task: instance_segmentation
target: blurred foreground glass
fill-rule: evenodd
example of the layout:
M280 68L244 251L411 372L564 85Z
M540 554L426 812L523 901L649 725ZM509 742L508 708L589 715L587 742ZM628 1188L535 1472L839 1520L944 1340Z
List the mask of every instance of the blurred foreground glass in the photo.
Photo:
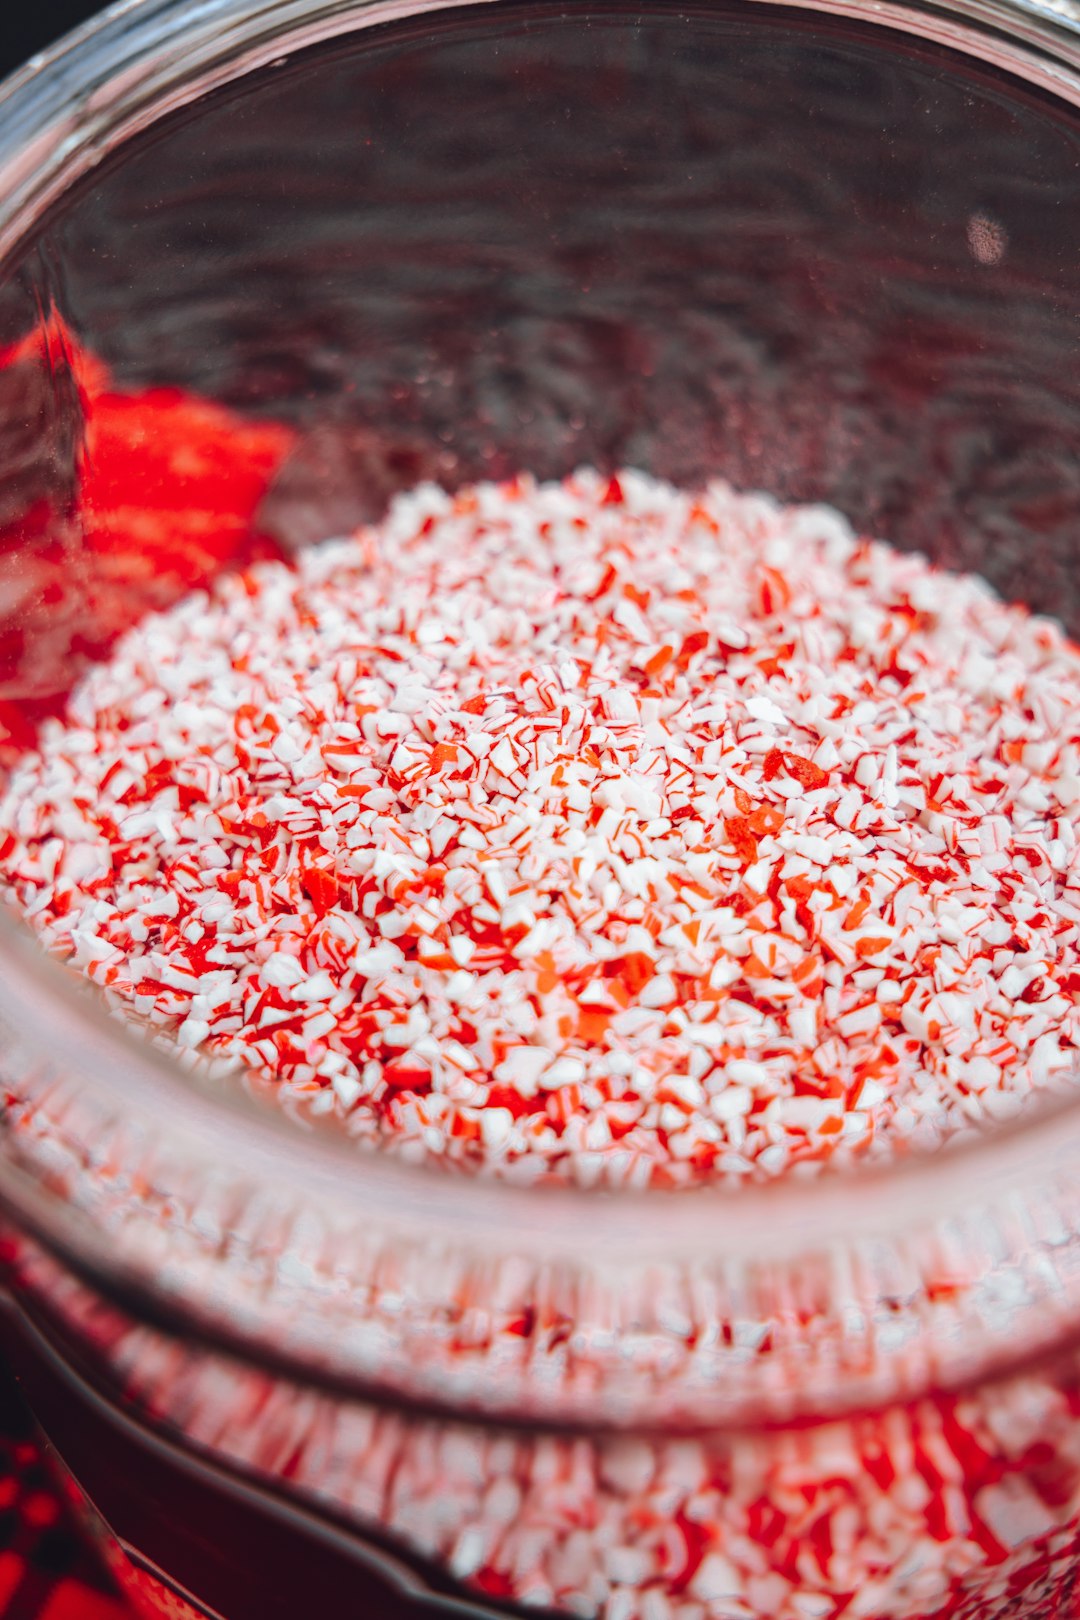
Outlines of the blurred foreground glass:
M0 100L0 718L12 753L124 624L247 555L344 531L413 483L633 465L687 485L715 475L792 500L828 500L865 530L964 569L1080 631L1080 21L1068 3L859 4L437 5L161 0L118 9L18 76ZM315 1612L484 1612L516 1604L617 1620L1065 1615L1080 1566L1080 1104L1070 1101L895 1169L729 1193L626 1195L509 1188L379 1161L196 1081L120 1029L7 919L0 934L0 1172L10 1347L77 1499L142 1611L244 1620ZM192 422L199 395L249 424L247 481L175 457ZM116 444L153 521L139 550L114 548ZM124 428L132 398L156 413L150 438Z

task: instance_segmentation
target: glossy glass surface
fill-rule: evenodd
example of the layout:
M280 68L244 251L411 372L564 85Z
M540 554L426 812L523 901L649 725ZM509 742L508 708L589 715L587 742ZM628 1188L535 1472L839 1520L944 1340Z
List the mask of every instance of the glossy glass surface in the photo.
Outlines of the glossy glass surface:
M0 376L0 695L9 724L46 714L129 617L185 588L181 574L103 572L83 498L92 355L123 390L179 387L297 431L298 445L260 508L257 527L283 549L356 524L409 484L631 464L686 484L717 475L794 500L829 500L865 530L983 575L1005 594L1080 627L1080 283L1078 42L1068 10L993 4L859 7L498 4L431 8L234 3L134 6L28 75L0 103L0 345L9 344ZM589 1512L602 1513L608 1431L704 1433L705 1470L763 1469L796 1419L850 1424L881 1403L935 1400L1064 1352L1046 1387L1067 1406L1080 1302L1077 1105L990 1133L956 1153L818 1184L668 1198L525 1192L361 1159L329 1135L302 1134L225 1089L198 1087L99 1013L9 924L0 939L4 1112L0 1117L0 1190L24 1233L34 1231L125 1307L124 1322L99 1340L76 1284L18 1249L17 1285L80 1331L103 1385L138 1387L146 1408L191 1440L209 1388L232 1388L237 1404L194 1438L232 1463L294 1484L470 1578L469 1559L373 1487L358 1450L351 1496L317 1469L319 1434L365 1432L385 1401L389 1453L488 1455L487 1421L511 1425L519 1476L549 1431L558 1457L584 1432ZM312 1418L290 1451L236 1419L250 1382ZM883 1594L880 1612L918 1614L918 1587ZM1062 1497L1060 1540L1074 1530Z

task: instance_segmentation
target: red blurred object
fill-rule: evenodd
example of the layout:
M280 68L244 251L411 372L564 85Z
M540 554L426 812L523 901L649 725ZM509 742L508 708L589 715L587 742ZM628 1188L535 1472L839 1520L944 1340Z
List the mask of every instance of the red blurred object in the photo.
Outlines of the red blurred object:
M27 746L39 718L56 711L87 662L104 654L116 637L146 612L164 608L226 567L276 552L275 544L255 531L255 513L294 440L288 427L247 420L209 401L166 387L128 393L114 386L100 362L79 347L62 321L53 315L30 336L0 352L0 554L5 558L5 589L0 601L0 749Z
M78 1535L69 1507L45 1464L9 1371L0 1359L0 1615L6 1620L132 1620L130 1608L119 1596L104 1569L95 1562Z

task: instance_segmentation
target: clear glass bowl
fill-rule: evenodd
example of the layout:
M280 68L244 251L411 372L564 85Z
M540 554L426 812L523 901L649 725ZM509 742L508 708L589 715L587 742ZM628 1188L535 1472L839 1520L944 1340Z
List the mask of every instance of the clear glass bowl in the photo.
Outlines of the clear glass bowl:
M363 4L350 0L151 0L119 6L22 71L0 95L0 719L11 735L53 707L124 621L175 596L221 562L195 515L136 558L111 556L87 490L106 417L133 395L167 413L202 395L291 451L255 513L254 531L286 549L377 514L409 484L632 465L689 485L716 474L789 500L832 502L863 530L985 576L1004 594L1080 628L1080 14L1068 0L667 4ZM665 1195L517 1188L383 1160L188 1074L107 1016L7 917L0 928L0 1186L8 1348L76 1499L142 1611L267 1619L313 1612L485 1613L518 1605L617 1620L808 1620L1066 1615L1080 1568L1080 1104L1069 1095L943 1151L805 1183ZM168 506L178 469L146 444L146 504Z

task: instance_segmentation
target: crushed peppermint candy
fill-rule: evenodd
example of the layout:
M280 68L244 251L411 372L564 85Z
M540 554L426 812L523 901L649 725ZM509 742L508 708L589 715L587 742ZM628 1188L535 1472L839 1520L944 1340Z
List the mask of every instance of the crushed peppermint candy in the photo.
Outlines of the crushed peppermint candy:
M378 1530L479 1598L476 1616L527 1610L607 1620L1066 1620L1074 1615L1080 1532L1080 1358L1075 1347L1059 1359L956 1393L936 1392L807 1426L754 1426L679 1433L606 1431L601 1421L583 1431L488 1427L470 1419L312 1387L189 1337L181 1341L120 1311L37 1246L16 1238L19 1288L48 1305L123 1394L125 1405L206 1455L324 1507L363 1536ZM379 1617L415 1615L424 1607L388 1596ZM257 1594L266 1588L265 1572L255 1564L246 1577ZM455 1356L476 1353L476 1339L458 1334ZM590 1340L581 1334L573 1359L589 1364ZM598 1379L593 1404L603 1415L605 1384Z
M364 1142L524 1177L639 1186L769 1177L856 1156L895 1154L1016 1113L1027 1095L1070 1078L1080 1034L1080 652L1054 623L999 601L985 583L855 536L831 509L787 507L716 484L690 495L631 471L610 479L585 471L561 484L478 485L452 495L427 484L396 500L383 523L226 578L139 624L85 678L12 773L0 804L2 885L48 946L105 990L112 1005L182 1052L235 1066L292 1111L334 1114Z

